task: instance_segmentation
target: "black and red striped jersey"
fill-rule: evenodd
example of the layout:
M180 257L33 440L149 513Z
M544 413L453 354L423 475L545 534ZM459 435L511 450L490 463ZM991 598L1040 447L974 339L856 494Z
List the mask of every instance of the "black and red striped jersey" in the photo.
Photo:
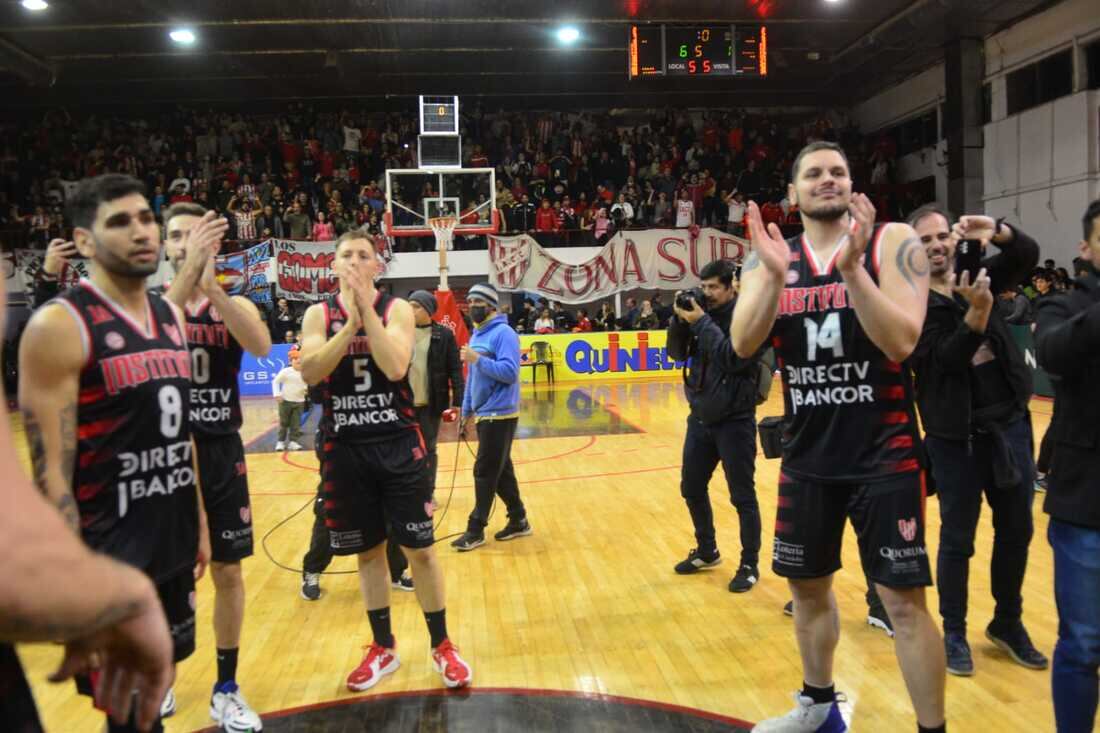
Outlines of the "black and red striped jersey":
M196 438L224 436L238 433L242 424L238 377L243 354L243 349L230 332L217 310L205 297L193 307L189 303L185 311L187 342L192 362L192 383L190 389L190 421L192 432Z
M323 412L321 426L326 436L349 442L373 442L395 438L401 431L417 427L413 395L407 376L398 381L391 381L372 359L369 338L361 327L349 344L347 352L323 384ZM329 340L347 324L348 314L339 294L323 302L327 336ZM387 294L379 293L373 306L383 322L387 324L390 310L397 299Z
M77 415L77 449L72 486L79 510L82 536L89 546L140 569L159 583L194 565L197 551L198 513L189 419L191 360L184 337L183 325L167 301L155 294L147 294L147 323L141 324L90 281L84 280L52 301L65 306L78 321L87 358L80 375Z
M771 339L782 374L787 430L784 439L782 471L797 478L823 482L866 482L920 469L919 436L914 412L911 379L904 366L887 358L865 333L847 296L846 284L835 265L840 246L827 262L820 262L804 235L789 238L790 262ZM877 284L881 241L886 225L876 227L863 265Z

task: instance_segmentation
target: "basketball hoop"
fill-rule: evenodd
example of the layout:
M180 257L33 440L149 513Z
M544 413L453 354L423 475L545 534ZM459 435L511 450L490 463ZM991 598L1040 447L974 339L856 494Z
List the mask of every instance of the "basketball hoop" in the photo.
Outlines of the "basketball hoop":
M451 216L443 216L429 219L429 225L435 238L437 251L448 251L453 250L454 231L458 223L457 217Z

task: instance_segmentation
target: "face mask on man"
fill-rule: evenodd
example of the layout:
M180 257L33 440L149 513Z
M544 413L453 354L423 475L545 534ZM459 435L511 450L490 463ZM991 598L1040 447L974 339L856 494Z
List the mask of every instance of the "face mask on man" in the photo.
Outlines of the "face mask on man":
M488 306L481 304L471 304L469 308L469 314L475 325L479 325L486 320L489 310Z

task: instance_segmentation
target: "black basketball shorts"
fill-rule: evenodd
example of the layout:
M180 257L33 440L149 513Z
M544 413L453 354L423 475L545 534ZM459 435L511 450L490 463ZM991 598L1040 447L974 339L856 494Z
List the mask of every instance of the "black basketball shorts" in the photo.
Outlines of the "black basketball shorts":
M226 563L237 562L253 554L253 529L244 448L238 433L214 438L196 439L199 477L210 533L212 561Z
M367 443L350 443L327 437L323 447L322 476L325 514L333 555L357 554L376 546L388 538L404 547L425 548L434 543L432 495L426 448L419 429L408 429L389 440Z
M830 575L841 568L841 551L845 520L850 518L857 537L863 566L871 580L888 587L905 588L930 586L932 582L925 541L925 481L923 471L899 474L878 482L859 484L826 484L798 479L781 472L773 555L773 571L780 576L790 578L816 578Z
M173 662L177 663L186 659L194 653L196 644L195 595L195 584L192 567L183 571L157 585L156 589L169 629L173 645ZM98 672L94 671L86 675L81 674L75 677L76 686L79 693L90 697L94 695Z

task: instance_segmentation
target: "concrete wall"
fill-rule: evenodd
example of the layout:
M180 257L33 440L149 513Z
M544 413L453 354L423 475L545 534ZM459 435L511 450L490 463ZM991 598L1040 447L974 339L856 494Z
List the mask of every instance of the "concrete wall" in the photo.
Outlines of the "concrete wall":
M985 39L986 83L991 84L992 122L984 127L984 201L987 214L1005 217L1037 238L1046 255L1068 267L1080 238L1080 217L1088 203L1100 197L1100 91L1085 91L1082 45L1100 38L1100 14L1094 0L1068 0ZM871 132L911 118L941 103L945 95L944 67L941 63L854 107L852 117L864 132ZM1068 47L1076 50L1075 94L1009 117L1007 113L1006 74ZM904 156L897 164L901 181L917 180L934 174L938 199L946 201L947 184L943 144Z

